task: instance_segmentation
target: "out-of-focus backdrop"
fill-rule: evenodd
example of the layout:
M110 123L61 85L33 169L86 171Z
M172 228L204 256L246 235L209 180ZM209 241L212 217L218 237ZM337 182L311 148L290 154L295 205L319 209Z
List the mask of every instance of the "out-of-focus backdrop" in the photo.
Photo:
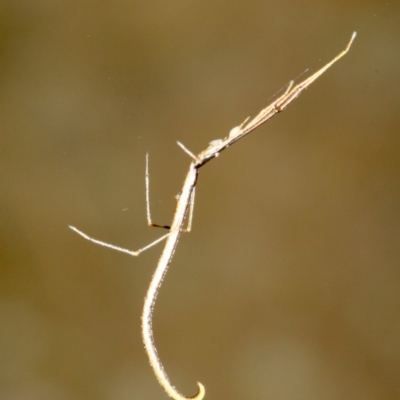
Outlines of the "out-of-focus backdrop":
M155 339L161 358L174 385L187 396L195 394L197 380L206 385L207 399L295 400L398 400L400 396L400 24L400 2L327 0L314 2L256 0L244 1L44 1L2 0L0 6L0 400L150 400L167 398L151 371L141 340L140 319L143 299L162 248L161 244L136 259L89 243L67 228L71 223L96 238L137 250L164 232L146 227L144 174L146 150L150 152L151 204L155 222L169 224L190 159L176 144L177 139L196 153L265 106L276 92L307 69L314 72L343 49L355 29L359 34L350 53L309 88L288 109L200 170L192 233L183 236L157 302L154 317Z

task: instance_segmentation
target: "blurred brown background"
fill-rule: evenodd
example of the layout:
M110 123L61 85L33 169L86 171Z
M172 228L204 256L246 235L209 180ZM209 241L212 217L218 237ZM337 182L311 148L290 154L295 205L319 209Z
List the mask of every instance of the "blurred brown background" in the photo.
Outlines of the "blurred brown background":
M175 143L179 140L196 153L268 104L272 95L307 68L314 72L344 48L353 30L360 32L349 54L307 90L287 110L200 170L192 234L183 236L155 307L154 336L162 360L174 385L184 394L194 395L197 380L206 385L206 399L294 400L400 399L400 343L400 131L400 2L327 0L316 2L253 0L242 2L221 1L43 1L2 0L0 6L0 233L1 237L0 314L0 400L134 400L167 399L151 371L141 340L140 317L144 295L162 248L161 244L135 259L91 244L68 229L70 223L99 239L137 250L164 232L146 227L144 173L146 149L150 152L152 213L158 223L169 224L190 160Z

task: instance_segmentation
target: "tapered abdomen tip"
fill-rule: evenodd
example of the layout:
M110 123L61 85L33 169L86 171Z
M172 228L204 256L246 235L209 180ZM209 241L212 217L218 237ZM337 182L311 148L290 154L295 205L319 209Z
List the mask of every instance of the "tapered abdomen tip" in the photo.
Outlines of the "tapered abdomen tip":
M198 388L198 392L195 397L191 398L194 400L202 400L205 396L205 389L204 385L203 385L199 382L197 382Z

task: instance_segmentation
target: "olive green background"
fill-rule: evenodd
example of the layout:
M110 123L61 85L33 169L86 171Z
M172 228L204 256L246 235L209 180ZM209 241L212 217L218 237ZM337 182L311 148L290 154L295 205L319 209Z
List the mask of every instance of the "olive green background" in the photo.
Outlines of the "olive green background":
M150 154L152 216L157 223L169 224L190 159L176 144L177 139L196 153L266 105L277 91L308 68L313 72L343 50L354 29L360 32L349 54L323 76L282 113L203 168L200 172L192 233L183 236L155 307L154 332L159 354L174 385L185 395L194 395L197 380L206 386L206 399L255 400L398 400L400 396L400 15L400 2L368 1L175 1L48 1L1 0L0 13L0 400L150 400L167 398L151 371L141 340L140 317L143 299L162 248L161 244L136 258L90 244L68 229L70 223L97 238L137 250L164 232L146 227L144 174L146 149Z

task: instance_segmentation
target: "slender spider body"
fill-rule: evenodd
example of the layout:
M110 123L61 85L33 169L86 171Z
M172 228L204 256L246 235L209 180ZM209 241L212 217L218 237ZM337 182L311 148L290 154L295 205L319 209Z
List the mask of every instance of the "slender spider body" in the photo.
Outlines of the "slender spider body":
M154 224L151 220L149 201L149 188L148 155L146 157L146 197L148 225L169 229L169 232L148 245L136 251L129 250L94 239L74 227L70 226L74 231L88 240L100 245L135 256L165 239L166 242L146 295L142 316L142 335L145 347L150 363L159 382L169 396L176 400L202 400L205 395L205 387L198 382L198 393L193 397L185 397L172 385L164 369L157 352L153 337L152 322L154 305L161 285L172 259L178 243L179 237L182 232L190 232L192 223L195 189L200 168L217 156L224 150L251 132L278 113L282 111L310 85L328 69L348 52L356 36L356 32L354 32L346 48L340 53L335 58L305 80L294 86L292 80L284 93L252 119L248 118L240 125L232 129L227 137L211 141L205 150L195 155L178 141L178 145L194 160L190 164L182 189L177 199L177 203L171 226ZM188 215L188 228L184 228L185 219Z

